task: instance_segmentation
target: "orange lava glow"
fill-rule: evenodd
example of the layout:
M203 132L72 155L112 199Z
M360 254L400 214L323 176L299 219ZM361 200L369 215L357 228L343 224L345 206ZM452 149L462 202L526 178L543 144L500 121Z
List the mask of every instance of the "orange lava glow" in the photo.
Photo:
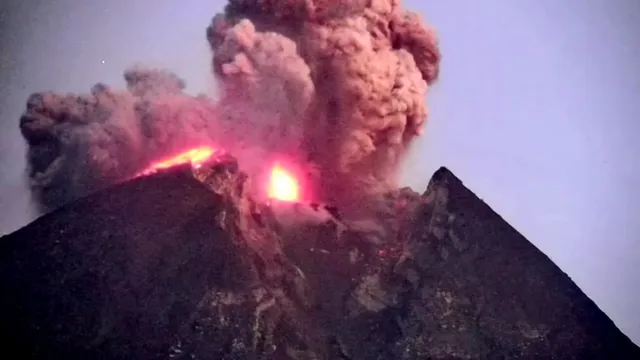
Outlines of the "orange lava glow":
M270 199L286 202L293 202L300 201L300 185L295 175L291 172L285 169L280 163L276 163L271 169L267 182L267 194ZM137 176L148 175L163 169L166 169L180 165L189 164L196 169L211 158L218 150L205 146L192 149L171 157L155 162Z
M166 169L179 165L190 163L193 167L198 168L216 152L213 148L204 146L206 147L200 147L189 150L172 157L155 162L145 170L142 174L148 174L159 170Z
M299 201L299 186L295 177L284 169L277 163L272 169L268 188L268 197L276 200L292 202L295 201Z

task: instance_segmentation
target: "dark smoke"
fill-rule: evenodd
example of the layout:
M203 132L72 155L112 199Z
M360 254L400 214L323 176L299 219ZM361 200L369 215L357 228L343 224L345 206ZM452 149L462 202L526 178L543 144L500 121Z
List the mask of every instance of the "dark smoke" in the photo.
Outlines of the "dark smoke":
M95 85L87 95L63 95L50 92L32 94L27 103L27 109L20 122L21 131L29 146L28 157L30 184L36 199L45 209L56 206L87 193L131 176L149 164L153 159L170 153L192 143L210 141L210 133L216 130L211 128L212 120L215 113L214 104L203 98L193 98L183 94L184 82L172 74L161 71L136 68L125 72L128 91L115 91L102 84Z
M277 88L286 100L282 105L290 107L293 113L283 119L301 133L300 146L313 162L319 166L323 198L336 201L352 195L361 196L363 190L377 192L396 187L396 177L401 160L412 140L421 133L427 116L425 97L429 85L437 79L440 59L436 38L431 30L424 26L417 15L400 9L398 0L230 0L224 14L216 16L208 30L208 38L214 54L213 71L227 88L247 92L250 100L265 99Z
M216 16L207 30L207 37L213 51L213 71L221 84L223 95L218 101L184 94L184 81L169 72L137 67L124 72L127 91L117 91L101 84L95 85L87 95L64 95L48 92L31 95L20 123L22 133L28 144L28 172L34 197L45 210L134 175L156 160L196 146L207 145L226 149L237 157L247 172L259 174L269 165L265 160L276 154L285 154L313 172L319 200L337 201L394 187L398 167L413 138L421 133L427 114L425 98L428 87L438 76L439 53L435 36L415 15L400 9L397 0L344 1L296 0L231 0L223 13Z

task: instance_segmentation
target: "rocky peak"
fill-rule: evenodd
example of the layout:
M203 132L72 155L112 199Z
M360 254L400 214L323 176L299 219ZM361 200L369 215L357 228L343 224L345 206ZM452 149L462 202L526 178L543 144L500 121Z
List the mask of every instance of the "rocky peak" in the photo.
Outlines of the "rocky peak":
M560 358L565 359L640 358L639 351L560 269L478 198L444 167L437 171L423 196L405 187L379 198L363 200L360 212L345 211L321 204L259 203L252 199L248 180L232 157L226 156L198 168L182 167L131 180L71 203L0 239L0 320L2 348L27 359L129 358L134 359L519 359Z

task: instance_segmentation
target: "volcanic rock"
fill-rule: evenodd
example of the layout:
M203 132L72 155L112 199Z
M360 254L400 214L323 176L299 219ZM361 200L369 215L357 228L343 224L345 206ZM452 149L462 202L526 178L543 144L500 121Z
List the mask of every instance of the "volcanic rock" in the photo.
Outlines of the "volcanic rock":
M316 204L264 204L253 201L244 175L233 158L227 157L202 168L181 167L128 181L75 201L0 239L0 343L2 351L21 359L493 359L640 359L640 349L618 330L611 320L555 265L444 168L437 171L423 196L404 188L379 199L363 200L360 212L345 212Z

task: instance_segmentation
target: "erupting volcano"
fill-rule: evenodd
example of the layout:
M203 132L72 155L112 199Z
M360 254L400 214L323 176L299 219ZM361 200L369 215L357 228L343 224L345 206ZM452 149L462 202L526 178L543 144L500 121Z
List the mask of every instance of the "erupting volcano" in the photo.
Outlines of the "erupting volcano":
M212 53L212 71L221 93L218 99L185 94L185 83L171 72L136 67L125 71L126 91L97 84L85 95L32 94L19 124L28 146L28 174L34 199L47 215L0 241L0 348L22 359L272 359L276 360L471 359L639 359L640 352L559 268L443 168L435 173L424 195L397 186L396 179L402 160L427 121L426 91L438 79L440 58L436 36L417 15L401 8L399 0L229 0L224 12L215 16L205 31Z
M300 187L299 182L295 175L286 169L282 164L277 162L273 166L270 170L266 188L268 198L281 201L290 202L300 201ZM191 149L170 157L155 162L146 169L138 174L136 177L150 175L162 170L170 169L181 165L190 164L193 168L197 169L218 155L224 152L221 150L217 150L209 146L204 146Z
M186 94L184 81L169 71L135 67L125 71L126 90L117 90L101 83L92 87L88 95L67 95L45 92L32 95L20 123L21 131L28 144L28 174L34 199L47 211L86 194L144 173L183 162L197 163L215 151L202 149L171 157L195 144L213 144L239 160L239 166L253 179L272 172L278 181L268 192L277 197L295 199L313 183L313 200L338 205L353 204L364 198L375 197L397 188L396 180L402 160L414 139L422 133L428 113L425 101L428 89L438 79L440 56L436 35L417 15L401 8L398 0L359 1L353 0L336 2L285 0L274 1L230 0L222 13L215 16L205 31L212 53L212 73L220 91L217 99ZM305 169L304 188L296 190L284 174L270 169L276 154L285 154Z

